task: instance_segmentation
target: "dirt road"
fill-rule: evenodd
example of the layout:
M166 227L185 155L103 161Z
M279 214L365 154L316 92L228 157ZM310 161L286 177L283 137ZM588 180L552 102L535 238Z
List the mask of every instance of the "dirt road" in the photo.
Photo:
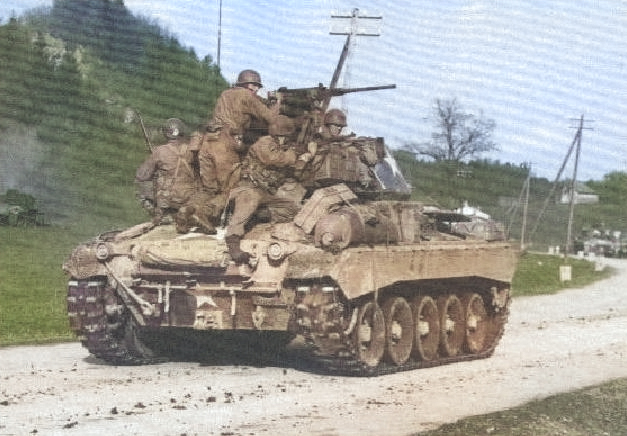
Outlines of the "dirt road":
M620 271L619 275L582 289L565 291L557 295L514 299L506 332L493 358L373 378L324 376L287 367L205 366L193 363L174 363L137 367L111 367L89 357L87 351L76 343L36 347L0 348L0 435L188 435L405 435L439 426L466 416L506 409L533 399L598 383L627 375L627 261L605 260Z

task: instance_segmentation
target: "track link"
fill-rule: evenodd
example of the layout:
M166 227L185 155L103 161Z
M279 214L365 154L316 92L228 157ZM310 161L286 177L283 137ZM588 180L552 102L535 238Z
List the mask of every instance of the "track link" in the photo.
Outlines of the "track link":
M68 288L67 306L71 329L76 333L82 344L94 356L114 365L142 365L162 362L166 359L156 357L141 341L139 329L131 317L130 313L119 304L113 290L108 288L104 279L100 280L90 280L69 281Z

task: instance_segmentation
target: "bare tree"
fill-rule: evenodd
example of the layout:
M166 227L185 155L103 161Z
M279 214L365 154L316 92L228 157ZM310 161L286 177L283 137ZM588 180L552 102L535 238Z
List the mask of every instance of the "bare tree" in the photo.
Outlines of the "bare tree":
M432 134L432 141L419 144L407 144L408 148L421 155L428 156L438 161L446 160L453 161L461 161L467 158L474 157L483 152L498 150L497 146L491 139L495 124L494 120L485 118L481 112L478 116L463 111L456 99L448 100L437 99L434 106L435 130Z

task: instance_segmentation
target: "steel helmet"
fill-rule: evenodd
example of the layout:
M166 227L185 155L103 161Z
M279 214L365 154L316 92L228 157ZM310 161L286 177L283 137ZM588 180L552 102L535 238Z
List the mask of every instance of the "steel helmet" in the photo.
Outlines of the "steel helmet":
M240 72L237 79L236 86L240 86L244 85L248 83L252 83L262 87L261 78L259 73L254 70L248 69Z
M162 128L162 132L167 139L175 139L184 136L184 124L180 119L176 118L169 118L165 123Z
M346 116L341 110L337 109L330 109L325 115L324 120L324 124L327 125L331 124L340 126L344 127L347 126Z

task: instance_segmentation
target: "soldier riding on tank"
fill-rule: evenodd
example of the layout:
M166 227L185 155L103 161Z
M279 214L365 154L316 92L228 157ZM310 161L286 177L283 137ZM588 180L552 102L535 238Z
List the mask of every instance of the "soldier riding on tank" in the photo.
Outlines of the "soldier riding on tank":
M269 135L262 137L251 146L245 159L238 185L231 191L230 196L233 203L233 212L227 227L225 239L231 258L237 263L243 263L249 261L250 255L240 249L240 242L253 215L260 206L268 206L271 216L271 222L288 222L292 220L300 208L300 203L305 190L297 191L292 185L289 189L282 189L284 183L288 180L293 183L293 169L302 167L311 159L312 154L308 152L297 155L296 151L285 143L286 138L294 134L296 125L289 118L281 115L269 128ZM292 198L280 193L291 192L301 192L300 197Z
M250 144L245 144L244 137L254 120L264 122L268 125L272 123L278 113L278 106L273 109L268 108L256 94L262 86L260 74L253 70L244 70L239 73L235 86L222 92L215 106L212 117L208 124L207 131L199 156L201 177L206 185L215 186L222 192L227 192L238 180L233 174Z
M184 137L184 126L181 120L172 117L166 121L162 128L162 132L168 142L155 148L151 154L139 167L136 172L136 182L153 181L155 208L154 215L154 223L171 222L172 216L196 192L196 178L192 166L192 153L187 142Z
M162 224L169 224L175 221L179 224L181 220L175 218L183 213L186 218L185 224L177 226L180 233L184 233L192 226L200 227L204 232L211 233L215 231L213 223L215 219L211 205L212 194L204 189L201 185L197 167L198 153L197 143L186 138L184 133L185 129L184 123L179 118L169 118L162 127L162 132L168 142L162 145L155 147L151 154L140 166L136 172L136 179L138 183L152 182L152 198L154 198L153 223L157 225Z

